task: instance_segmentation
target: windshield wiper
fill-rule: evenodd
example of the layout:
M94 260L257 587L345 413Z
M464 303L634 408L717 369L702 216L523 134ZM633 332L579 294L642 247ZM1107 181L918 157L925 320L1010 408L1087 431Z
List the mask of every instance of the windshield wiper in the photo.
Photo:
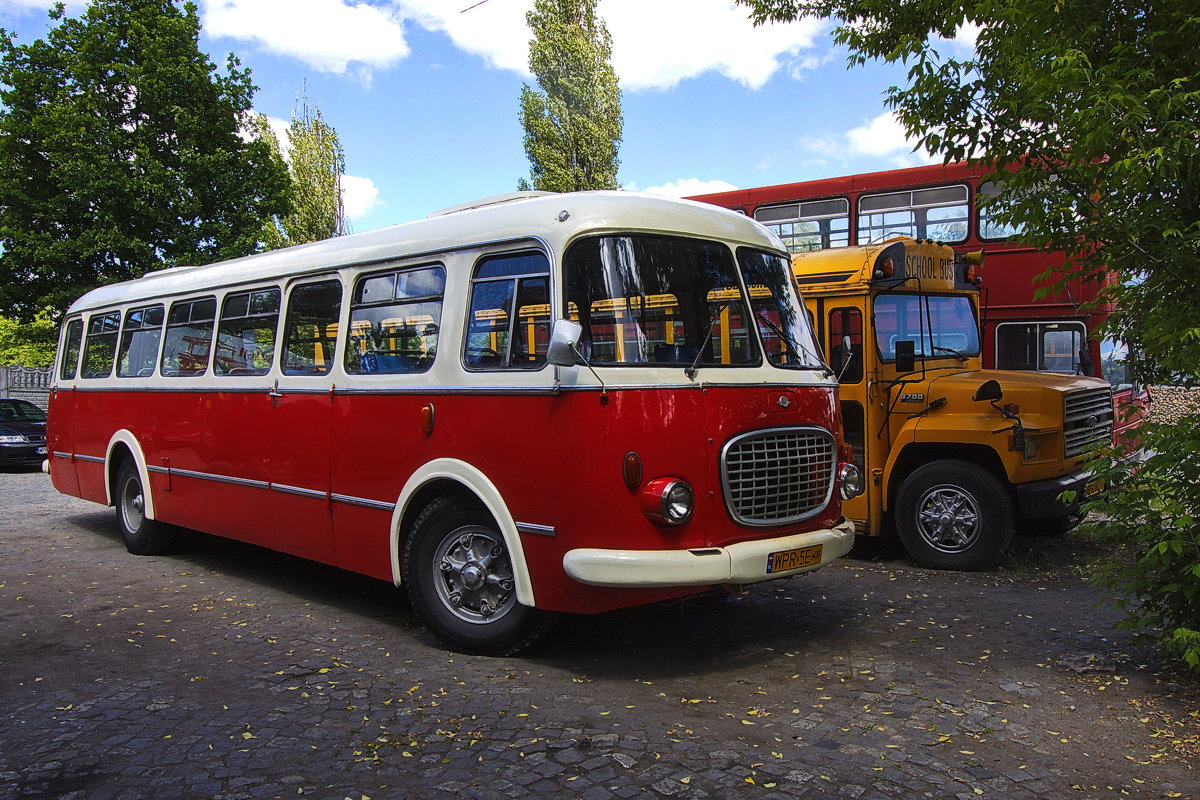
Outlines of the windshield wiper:
M770 319L759 313L756 318L767 325L780 339L788 344L792 349L801 353L812 360L812 364L804 364L801 366L818 369L831 376L836 374L828 365L824 364L818 356L794 340Z
M934 351L940 351L952 354L962 362L965 362L969 360L964 354L954 349L941 346L934 345L930 348Z
M703 357L705 349L711 338L716 324L725 310L729 309L731 302L725 302L719 306L711 318L707 326L706 334L700 345L697 355L691 365L684 370L685 374L689 379L693 379L697 371L698 366Z

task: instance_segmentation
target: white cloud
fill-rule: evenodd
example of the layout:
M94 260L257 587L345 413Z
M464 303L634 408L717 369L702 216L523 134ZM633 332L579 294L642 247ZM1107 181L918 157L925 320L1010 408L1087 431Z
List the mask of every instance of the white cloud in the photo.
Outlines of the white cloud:
M380 191L370 178L348 175L343 175L341 180L343 207L346 217L351 220L364 218L383 203L380 197Z
M635 183L630 183L625 187L631 191L641 191L646 193L680 198L712 193L735 190L739 188L722 180L710 180L706 181L695 178L687 178L644 189L638 189Z
M204 0L204 28L209 35L255 42L267 50L296 58L317 69L344 74L353 66L365 74L408 56L404 25L413 24L444 34L461 50L480 56L490 66L527 75L529 32L525 17L534 0L491 0L472 7L474 0L392 0L372 5L356 0ZM729 0L601 0L598 10L613 38L612 62L624 90L664 89L712 70L751 88L759 88L780 69L795 78L823 63L809 52L825 23L810 21L753 27L746 9Z
M354 64L367 76L372 68L385 67L407 56L409 52L401 19L396 12L361 2L348 4L342 0L204 0L203 26L206 33L215 37L226 37L254 42L271 52L295 58L317 70L343 74Z
M916 143L908 138L903 127L893 112L886 112L861 126L850 130L844 135L845 145L849 155L891 159L898 168L934 162L937 159L924 150L917 147ZM827 139L823 147L829 146Z

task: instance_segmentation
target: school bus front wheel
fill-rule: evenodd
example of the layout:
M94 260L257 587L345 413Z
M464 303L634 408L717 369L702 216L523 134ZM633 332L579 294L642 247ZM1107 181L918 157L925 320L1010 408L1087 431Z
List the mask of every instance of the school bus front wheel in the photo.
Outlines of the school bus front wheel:
M943 459L926 464L914 471L905 481L898 494L895 520L897 533L908 551L920 565L936 569L979 570L994 566L1011 541L1013 533L1013 517L1011 501L1004 487L992 473L977 464L960 459Z

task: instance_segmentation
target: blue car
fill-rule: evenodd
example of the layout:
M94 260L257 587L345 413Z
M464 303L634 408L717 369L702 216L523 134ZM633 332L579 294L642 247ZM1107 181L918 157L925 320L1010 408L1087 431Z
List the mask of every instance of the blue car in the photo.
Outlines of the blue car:
M16 399L0 399L0 467L17 466L27 467L40 465L46 457L46 414L35 405L27 401Z

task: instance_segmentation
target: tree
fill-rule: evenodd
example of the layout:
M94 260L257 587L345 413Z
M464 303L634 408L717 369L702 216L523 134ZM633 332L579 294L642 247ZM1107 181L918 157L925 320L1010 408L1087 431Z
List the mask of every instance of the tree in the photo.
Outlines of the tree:
M887 99L908 131L923 147L950 160L977 160L995 168L1007 187L993 210L1002 221L1021 224L1028 243L1069 253L1067 277L1080 274L1109 284L1107 297L1118 305L1106 332L1142 347L1141 378L1152 380L1200 374L1200 89L1200 17L1192 0L904 0L737 0L750 8L755 21L785 21L807 16L840 19L834 39L849 48L852 65L876 58L909 66L907 86L890 88ZM1200 452L1200 426L1188 420L1148 427L1143 438L1161 453L1134 472L1111 457L1103 476L1108 483L1103 528L1134 546L1140 554L1131 564L1108 571L1106 580L1138 599L1128 604L1130 624L1155 626L1165 647L1200 669L1200 473L1185 455ZM946 41L966 22L980 26L974 53L958 59Z
M52 364L56 353L58 326L51 318L47 310L43 310L30 322L23 322L11 318L0 316L0 366L46 367Z
M520 180L521 188L560 192L617 188L618 152L623 126L617 77L610 63L611 39L603 20L596 16L596 0L537 0L526 18L535 35L530 45L529 65L541 90L522 87L519 117L525 132L525 150L531 166L531 181Z
M0 311L28 319L48 305L61 312L80 294L98 285L136 277L153 268L212 262L257 251L264 219L286 208L287 173L273 160L267 143L243 140L239 134L254 92L249 73L231 55L223 76L198 48L199 22L194 4L165 0L94 0L79 18L66 18L61 3L49 13L58 24L42 39L20 45L11 32L0 30L0 287Z
M255 133L270 145L287 167L290 178L291 210L285 214L274 218L267 224L263 238L269 249L311 242L342 235L347 232L342 194L341 179L345 169L344 153L336 131L324 121L320 111L304 104L299 116L293 115L288 131L288 147L283 147L264 116L256 115Z

